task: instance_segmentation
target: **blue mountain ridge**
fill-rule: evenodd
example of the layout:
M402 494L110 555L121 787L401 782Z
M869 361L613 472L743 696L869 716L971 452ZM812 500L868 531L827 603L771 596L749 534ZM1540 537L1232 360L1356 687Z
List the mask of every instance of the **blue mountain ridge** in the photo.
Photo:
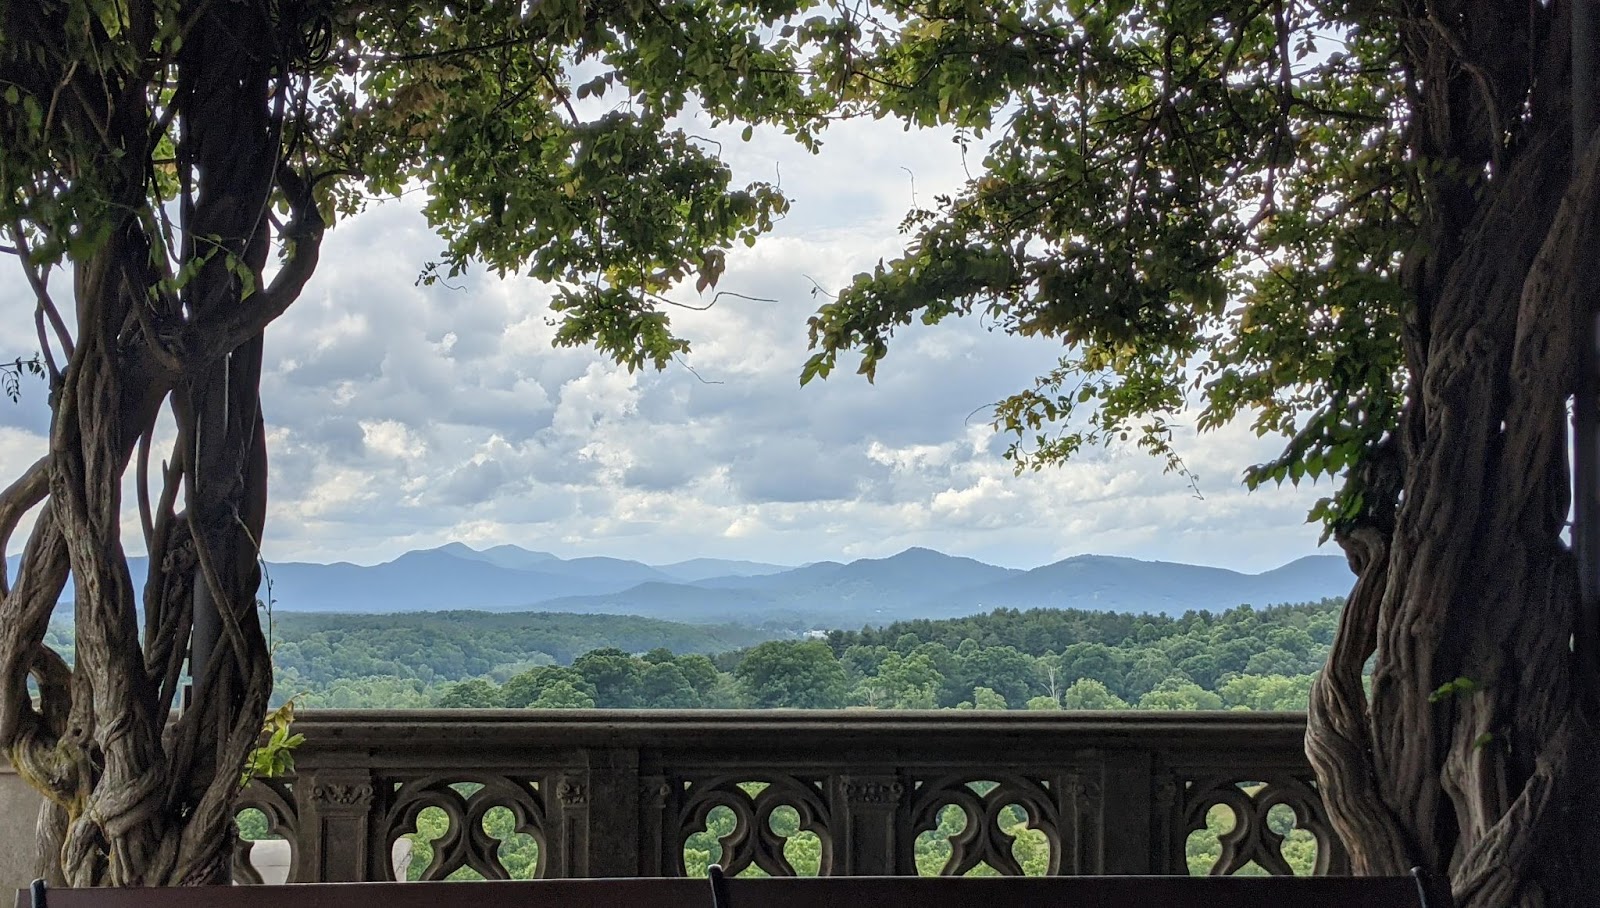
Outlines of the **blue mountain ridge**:
M628 614L687 622L789 623L840 626L922 617L951 617L996 609L1042 607L1175 614L1190 610L1309 601L1347 593L1354 579L1343 557L1309 556L1256 575L1219 568L1100 555L1079 555L1029 570L1005 568L924 548L911 548L890 557L839 562L819 562L798 567L700 558L658 566L630 560L595 556L566 559L505 544L481 551L455 542L438 548L408 552L382 565L267 563L264 593L280 611L382 613L452 609ZM142 584L147 564L135 557L129 563L136 584Z

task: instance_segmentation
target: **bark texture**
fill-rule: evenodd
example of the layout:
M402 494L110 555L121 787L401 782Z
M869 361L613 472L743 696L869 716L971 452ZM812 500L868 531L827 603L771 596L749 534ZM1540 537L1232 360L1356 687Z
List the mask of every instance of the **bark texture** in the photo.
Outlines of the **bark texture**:
M1412 113L1407 140L1421 167L1416 182L1426 222L1403 266L1415 307L1404 336L1408 386L1401 424L1364 466L1366 515L1337 534L1358 577L1327 667L1313 690L1307 748L1357 873L1402 873L1417 864L1448 875L1462 908L1592 905L1600 850L1596 661L1581 618L1577 566L1564 535L1569 504L1568 401L1576 386L1579 344L1588 342L1587 307L1600 291L1600 143L1590 143L1575 162L1571 148L1568 6L1471 2L1410 4L1402 25Z
M72 40L104 43L96 68L62 55L0 73L0 81L30 80L58 100L45 127L62 149L64 184L90 179L106 196L107 238L73 258L72 318L63 318L42 275L33 272L42 344L50 355L52 416L48 455L0 495L0 545L29 509L39 509L15 582L0 588L0 744L21 773L48 796L39 820L41 873L53 883L75 885L181 885L224 881L231 855L232 807L244 761L259 736L271 685L270 660L256 612L257 551L265 511L266 457L258 395L262 331L299 293L315 261L322 228L305 176L291 166L282 112L299 77L293 70L296 3L182 1L176 14L136 0L125 4L128 31L111 35L68 20L64 4L0 3L0 30L70 47ZM135 471L141 528L151 558L145 589L135 589L122 546L124 478ZM50 614L70 575L75 606L76 662L70 669L42 643ZM170 725L192 641L203 635L206 657L194 677L194 705ZM163 464L151 471L157 420L166 410L177 424L177 438ZM13 224L17 245L51 239L42 227ZM286 254L269 286L262 280L275 239ZM158 181L171 173L181 182L176 203L163 203ZM162 22L186 25L180 50L157 33ZM281 226L268 213L281 201L291 213ZM174 55L127 53L129 49L175 47ZM174 152L153 145L163 133L176 136Z

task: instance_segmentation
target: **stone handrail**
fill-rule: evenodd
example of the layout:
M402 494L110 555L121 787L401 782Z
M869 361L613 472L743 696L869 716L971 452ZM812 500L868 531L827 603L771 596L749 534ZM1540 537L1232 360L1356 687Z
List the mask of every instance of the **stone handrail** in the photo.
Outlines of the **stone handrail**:
M1346 873L1345 852L1332 833L1303 753L1304 715L1284 713L1033 712L1029 711L306 711L294 723L306 740L296 755L296 778L252 782L240 808L262 810L272 830L290 842L288 878L293 881L393 880L396 848L428 806L444 810L450 829L435 842L429 878L441 878L465 866L491 878L506 875L482 821L491 808L506 807L515 815L515 828L537 840L539 877L680 876L685 843L718 805L734 811L735 828L722 839L724 865L792 873L770 814L786 805L821 842L820 873L913 874L915 839L937 825L940 811L953 804L968 816L945 869L959 871L979 863L1015 873L1010 837L998 826L1002 808L1017 804L1050 841L1049 873L1186 873L1185 843L1215 805L1226 805L1236 818L1213 872L1231 873L1252 862L1271 872L1288 871L1267 812L1283 804L1317 841L1316 873Z

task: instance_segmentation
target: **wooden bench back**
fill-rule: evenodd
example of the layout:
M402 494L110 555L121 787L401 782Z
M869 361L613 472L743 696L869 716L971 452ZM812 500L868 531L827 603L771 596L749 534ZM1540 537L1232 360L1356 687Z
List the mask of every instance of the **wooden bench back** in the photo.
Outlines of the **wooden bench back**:
M1104 908L1451 908L1448 893L1435 886L1424 901L1416 881L1406 877L1366 878L1332 877L1146 877L919 878L845 877L799 879L734 879L727 881L728 908ZM46 894L47 908L712 908L711 885L702 879L583 879L468 883L360 883L153 889L52 889ZM17 908L35 908L26 889L19 894Z

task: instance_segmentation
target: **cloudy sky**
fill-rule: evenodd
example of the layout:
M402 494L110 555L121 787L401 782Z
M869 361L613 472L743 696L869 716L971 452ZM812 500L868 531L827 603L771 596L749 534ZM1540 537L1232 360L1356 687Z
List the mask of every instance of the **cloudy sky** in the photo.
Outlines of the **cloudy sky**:
M1327 489L1242 490L1241 470L1276 451L1241 425L1179 441L1203 497L1136 450L1091 450L1064 468L1017 477L1000 457L1006 442L989 432L986 408L1055 362L1058 346L991 334L977 320L903 332L872 386L844 369L828 381L798 387L814 284L831 290L899 249L898 223L908 206L960 185L964 163L947 133L906 133L884 123L837 126L814 159L772 135L724 146L737 174L754 180L778 175L795 205L789 218L754 248L733 252L720 288L775 302L724 298L708 312L675 312L674 321L694 345L688 359L662 373L627 373L588 350L552 349L545 286L475 274L452 288L415 286L415 275L440 247L410 198L379 204L330 233L318 272L302 298L270 331L263 391L272 453L272 508L264 550L269 560L379 562L406 551L458 540L479 547L506 542L566 556L604 554L661 562L704 556L788 562L885 556L916 544L1011 566L1031 567L1075 554L1103 553L1263 570L1316 551L1317 530L1303 522L1307 507ZM13 476L43 451L43 386L31 385L19 406L0 401L0 473ZM0 261L0 321L6 356L32 353L31 303L13 263Z

